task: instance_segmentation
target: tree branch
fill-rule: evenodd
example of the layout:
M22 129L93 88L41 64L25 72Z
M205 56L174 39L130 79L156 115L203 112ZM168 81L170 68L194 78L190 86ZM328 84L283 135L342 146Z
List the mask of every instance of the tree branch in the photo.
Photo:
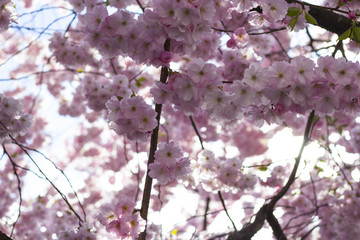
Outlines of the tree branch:
M291 0L286 0L286 2L291 3L296 3L309 6L309 10L308 13L315 18L318 24L316 25L326 30L336 34L340 35L346 31L347 29L351 27L352 23L350 19L343 15L338 14L327 8L310 4L303 2Z
M276 234L282 235L279 230L280 226L276 219L272 218L274 208L277 201L281 199L286 193L289 189L292 184L295 180L296 174L300 161L303 151L310 139L310 132L313 122L315 114L315 110L312 110L308 118L305 130L303 137L303 142L297 157L295 159L295 164L293 168L292 172L286 184L276 195L272 197L269 203L263 205L257 213L256 213L254 222L249 224L244 227L239 231L236 231L229 235L228 240L250 240L263 226L265 219L268 219L275 228L275 231L273 227L274 235L277 236ZM285 237L280 239L286 239Z
M147 218L148 212L151 193L152 187L152 179L149 175L149 165L154 162L155 158L155 152L157 148L160 120L162 108L162 104L156 104L155 106L155 110L157 114L156 118L158 123L156 128L153 131L151 137L150 144L150 148L147 166L147 170L145 184L144 188L141 208L140 213L141 217L147 222ZM166 83L168 76L168 68L164 66L164 67L161 68L160 80L162 83ZM167 39L164 44L164 50L166 51L170 51L170 39ZM141 233L139 237L140 240L146 240L146 227L144 231L144 232Z
M269 224L270 225L277 240L287 240L286 236L285 236L281 227L279 223L273 213L274 212L271 212L267 214L267 218L266 219Z
M198 130L195 122L192 116L189 116L191 123L195 131L196 135L197 135L201 145L202 150L204 150L204 148L202 138Z
M203 230L206 230L207 228L207 215L209 210L210 200L211 200L210 197L207 197L206 200L206 204L204 216L203 226Z
M347 29L351 27L352 23L352 21L348 18L342 15L337 14L332 11L315 6L310 6L310 9L308 13L316 19L319 27L326 29L326 30L337 34L340 35L346 31Z
M13 240L5 234L0 231L0 240Z
M12 237L15 229L15 227L19 219L20 219L21 213L22 199L23 201L22 196L21 181L18 173L16 169L16 165L11 156L6 149L4 143L3 146L3 150L5 154L6 154L10 161L13 168L14 175L16 176L18 189L19 195L19 200L18 213L15 221L13 224L12 229L10 235L10 237Z

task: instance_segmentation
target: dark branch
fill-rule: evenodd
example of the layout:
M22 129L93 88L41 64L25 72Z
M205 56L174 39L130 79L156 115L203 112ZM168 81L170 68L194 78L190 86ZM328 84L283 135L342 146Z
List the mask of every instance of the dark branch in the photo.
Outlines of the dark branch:
M0 240L12 240L12 239L0 231Z
M350 19L343 15L338 14L329 9L325 7L318 6L301 2L300 1L286 0L286 2L291 3L298 3L302 5L306 5L310 7L308 13L315 18L318 24L317 26L318 26L326 30L336 34L340 35L350 28L352 24L352 22Z
M204 216L203 226L203 230L206 230L207 228L207 216L209 209L210 201L210 197L207 197L206 200L206 204Z
M233 221L228 212L226 207L225 202L220 191L218 191L218 195L219 197L225 212L227 216L231 222L235 231L237 231L237 229Z
M201 146L202 150L204 150L204 148L202 138L198 130L195 122L192 116L189 117L195 132L199 139Z
M151 137L150 144L150 148L147 166L148 166L143 194L142 203L140 213L141 217L147 222L147 218L148 212L151 193L152 187L152 179L149 175L149 165L154 162L155 158L155 152L157 148L160 120L162 108L162 104L156 104L155 106L155 110L157 114L156 118L158 123L157 127L153 130ZM165 83L166 83L168 76L168 68L164 66L164 67L161 68L160 78L160 82ZM164 44L164 50L166 51L170 51L170 39L167 39ZM144 232L141 233L139 237L140 240L146 240L146 228L145 228Z
M16 165L11 156L7 151L4 144L3 145L3 150L5 154L6 154L10 161L12 165L14 174L16 176L18 189L19 195L19 199L18 214L14 223L13 224L12 231L11 229L10 237L12 237L15 229L15 227L17 223L20 218L21 214L22 198L21 180L20 179L19 175L16 169Z
M286 236L285 236L281 227L278 221L274 215L273 216L273 212L271 212L267 214L267 218L266 219L269 224L270 225L277 240L287 240Z
M337 34L340 35L346 31L347 29L351 27L352 23L352 21L348 18L342 15L337 14L332 11L326 9L320 8L322 7L311 6L309 11L308 13L314 17L317 21L319 27L326 29L326 30Z

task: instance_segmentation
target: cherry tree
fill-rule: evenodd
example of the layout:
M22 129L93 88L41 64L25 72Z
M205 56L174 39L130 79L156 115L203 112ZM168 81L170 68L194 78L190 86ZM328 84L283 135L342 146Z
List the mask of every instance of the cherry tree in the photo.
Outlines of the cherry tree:
M0 162L0 239L58 239L63 240L92 239L265 239L356 239L360 233L360 196L359 169L360 129L359 125L360 67L357 57L360 49L359 2L354 0L319 1L315 4L296 0L105 0L42 1L30 0L23 1L0 0L1 49L0 54L1 83L0 102L0 141L3 147ZM271 155L270 142L282 132L289 131L302 139L294 158L281 159ZM310 146L316 151L305 153ZM279 146L282 152L290 146Z

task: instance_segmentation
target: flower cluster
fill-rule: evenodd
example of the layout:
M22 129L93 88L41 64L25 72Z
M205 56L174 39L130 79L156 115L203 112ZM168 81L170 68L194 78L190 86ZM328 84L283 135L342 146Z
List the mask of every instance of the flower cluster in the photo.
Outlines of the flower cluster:
M174 142L170 142L169 144L161 143L158 145L159 147L155 154L155 161L149 165L150 172L149 173L150 177L158 180L160 184L164 185L170 182L180 178L186 175L190 172L190 162L188 158L183 156L181 148Z
M360 202L359 192L360 186L358 182L353 184L353 190L346 190L340 194L341 189L337 191L337 195L333 196L332 193L330 196L325 194L325 193L321 195L321 203L328 203L332 208L320 209L322 210L318 212L323 224L325 224L332 227L326 227L321 229L320 233L327 238L340 239L344 237L346 239L350 239L360 234L360 229L357 227L360 226L359 216L360 212L359 208L357 207ZM339 183L336 184L339 186Z
M107 118L109 122L110 127L119 135L124 134L131 140L135 140L146 141L150 135L153 129L157 126L156 113L150 106L146 104L142 97L138 96L133 97L128 99L122 99L113 95L105 104L107 109L109 113Z
M210 191L208 192L217 191L220 189L236 191L242 190L242 191L249 188L253 188L257 181L257 177L252 174L244 174L242 171L242 160L239 158L235 158L220 160L215 158L214 153L208 150L204 150L198 154L198 160L192 163L194 169L193 176L195 182L200 182L205 191Z
M78 228L73 231L63 231L58 234L58 240L74 240L78 239L95 240L97 239L95 231L95 229L91 226L87 224L85 224L85 225Z
M151 90L152 95L154 96L155 102L163 104L167 102L174 104L175 108L189 115L196 113L199 109L200 106L209 111L218 103L216 102L218 94L222 94L219 88L221 84L217 73L217 69L214 64L206 63L199 59L194 59L187 67L187 75L178 73L174 73L169 79L168 83L166 84L160 82L156 82L154 87ZM212 104L211 100L216 101Z
M49 48L52 50L57 61L67 66L82 66L88 64L92 66L95 62L92 55L86 42L82 42L78 44L71 42L66 38L59 32L55 32L50 40Z
M12 14L13 12L11 8L15 7L14 6L13 2L10 0L0 0L0 31L3 31L8 29L10 22L15 22L15 18L13 14Z
M211 33L211 24L213 23L216 9L213 1L204 0L193 2L176 1L168 0L164 1L153 1L153 10L147 9L136 18L134 14L122 9L109 15L106 6L103 4L96 5L92 8L88 7L86 13L79 18L85 29L87 42L93 47L97 48L101 54L111 57L120 55L129 56L138 62L149 64L156 66L167 66L173 55L163 50L163 44L166 38L173 39L171 49L177 52L182 52L185 48L180 46L186 45L188 50L192 49L191 44L195 44L202 40L204 36Z
M105 109L105 103L109 100L111 96L116 96L125 99L129 98L131 94L131 91L128 86L129 84L128 78L125 75L119 74L114 76L110 79L101 77L96 79L93 75L86 75L82 83L84 88L85 96L88 101L88 106L92 109L96 111L100 111Z
M344 58L339 59L335 59L329 56L320 57L317 62L317 67L311 59L301 56L292 59L290 63L283 61L276 61L265 69L259 62L252 62L248 68L244 71L242 79L233 81L228 91L228 97L224 99L231 105L238 106L237 111L245 116L253 122L258 122L261 126L261 121L265 120L269 123L280 123L285 120L290 112L301 114L310 110L316 110L320 116L331 115L341 110L345 115L353 116L360 110L358 102L358 96L360 95L359 78L360 67L358 63L346 62Z
M135 202L126 197L121 197L115 206L110 204L106 204L101 207L100 211L97 216L98 221L104 226L106 227L106 231L115 235L121 239L128 239L129 237L135 239L137 238L140 232L144 231L145 227L145 220L143 220L138 212L134 213Z
M165 40L163 29L158 20L159 16L152 11L148 9L136 19L135 18L134 14L124 10L119 10L109 16L106 6L103 4L94 6L93 8L87 8L87 13L79 19L86 29L86 40L91 46L97 48L104 56L112 57L122 55L131 57L137 61L147 64L154 64L155 66L168 65L169 58L171 58L171 55L163 53L163 44Z
M156 82L156 87L151 89L151 93L153 94L154 98L157 103L164 103L168 101L174 104L176 108L181 110L190 115L196 111L200 104L200 99L198 95L198 88L193 80L188 76L176 73L170 77L168 85L160 82Z
M21 135L29 128L32 123L32 119L31 115L22 112L22 106L21 102L12 98L7 97L4 95L0 94L0 144L4 143L8 138L9 133L14 137L20 134Z
M179 41L190 43L194 43L200 40L201 35L205 35L210 32L211 23L212 23L215 15L216 9L213 1L202 0L198 1L189 2L166 0L153 0L154 7L154 11L160 16L159 20L165 27L164 29L170 38L175 39Z

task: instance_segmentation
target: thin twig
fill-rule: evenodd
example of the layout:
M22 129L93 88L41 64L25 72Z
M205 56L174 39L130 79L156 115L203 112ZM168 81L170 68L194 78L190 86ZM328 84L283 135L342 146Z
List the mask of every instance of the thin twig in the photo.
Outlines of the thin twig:
M84 217L84 221L86 221L86 213L84 207L81 202L78 195L73 186L70 180L66 174L65 174L63 170L58 167L55 163L55 162L50 159L44 154L36 149L30 148L19 143L15 141L15 143L19 146L31 151L35 152L39 154L52 164L55 168L57 170L63 175L68 183L74 194L74 195L76 198L79 205L82 210Z
M27 79L33 76L50 73L61 72L66 72L79 73L77 70L73 69L67 67L66 69L58 69L60 70L53 69L46 71L40 71L36 72L23 76L16 78L6 78L0 79L0 82L7 81L17 81ZM93 74L94 75L105 76L105 73L90 71L82 71L81 73Z
M204 150L204 148L202 138L198 130L195 122L192 116L189 116L191 123L195 131L195 132L199 139L201 146L202 150Z
M14 57L19 54L23 51L27 49L40 38L43 34L49 27L57 22L74 14L75 13L71 13L71 14L64 16L58 18L53 21L45 27L43 31L38 34L38 36L31 41L24 47L20 49L8 58L4 62L0 64L0 68L1 67L11 60Z
M80 216L74 209L70 203L69 202L67 198L55 185L47 176L38 165L34 159L33 159L29 153L26 148L16 141L10 133L9 136L12 140L15 143L20 147L22 151L26 154L36 167L39 171L44 177L53 187L59 194L68 206L69 208L75 215L79 220L79 226L84 221ZM84 214L84 218L86 217ZM40 151L39 153L41 154Z
M218 191L218 195L219 197L225 212L227 216L231 222L235 231L237 231L237 229L234 223L227 210L224 200L220 191Z
M137 4L138 4L142 11L143 12L145 12L145 9L142 5L140 1L141 0L136 0Z
M249 32L248 35L259 35L273 33L279 31L286 30L287 28L285 27L281 27L283 28L274 29L270 29L270 27L267 31L259 32Z
M4 152L8 157L12 165L14 174L15 174L17 181L18 186L19 198L18 214L14 223L13 224L10 235L10 237L12 237L15 229L15 227L17 223L20 218L21 214L22 198L22 193L20 177L19 176L16 169L16 165L11 156L7 151L4 144L3 145L3 150Z
M206 199L205 213L204 214L203 228L204 232L207 228L207 216L209 209L210 202L211 198L208 196Z

